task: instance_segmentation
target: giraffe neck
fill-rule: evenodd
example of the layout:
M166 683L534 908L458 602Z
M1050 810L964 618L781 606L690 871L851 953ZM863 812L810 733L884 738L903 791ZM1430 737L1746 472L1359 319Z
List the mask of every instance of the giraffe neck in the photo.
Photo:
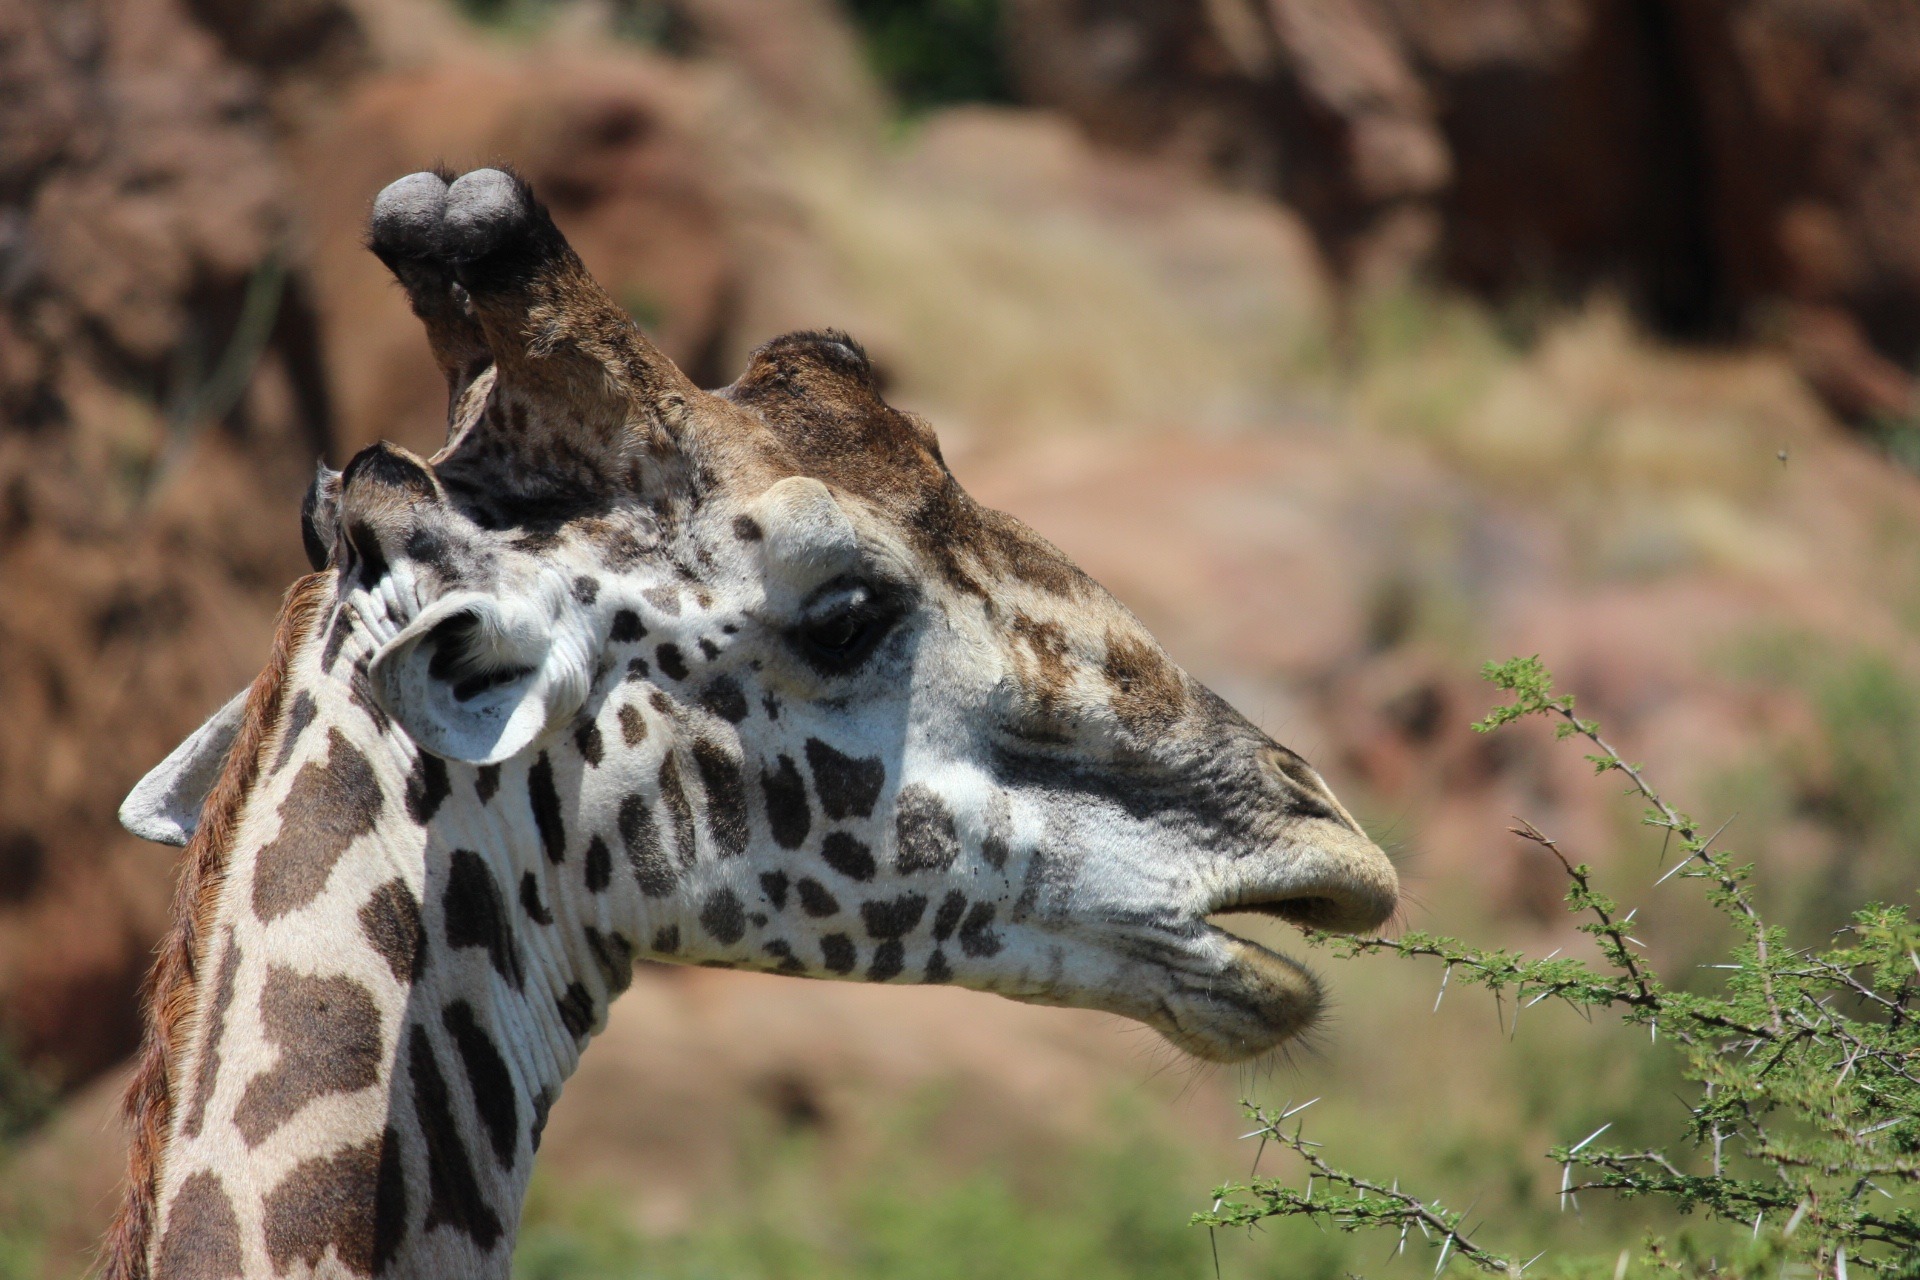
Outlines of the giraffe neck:
M667 942L624 860L617 872L604 839L568 847L559 796L575 794L584 759L573 744L493 767L449 764L417 750L366 694L356 638L333 654L322 635L293 641L283 690L256 739L254 777L228 826L223 876L203 887L194 982L167 1069L171 1103L157 1165L145 1264L155 1279L263 1274L507 1275L517 1218L548 1109L610 1001L630 980L636 938Z

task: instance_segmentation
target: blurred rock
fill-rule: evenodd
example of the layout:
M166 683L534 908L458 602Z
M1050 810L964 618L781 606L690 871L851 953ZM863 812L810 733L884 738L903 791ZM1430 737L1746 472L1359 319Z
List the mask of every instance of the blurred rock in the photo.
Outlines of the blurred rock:
M1337 271L1367 285L1428 266L1486 293L1579 293L1599 283L1624 290L1661 329L1689 336L1779 330L1828 404L1856 420L1913 412L1912 370L1920 361L1920 126L1910 87L1920 78L1920 10L1897 0L1013 0L1009 52L1028 96L1069 111L1100 138L1180 157L1290 201L1309 220Z
M138 1032L132 997L163 919L173 858L119 833L112 814L131 781L255 670L280 590L302 565L292 513L311 457L327 447L331 414L307 279L290 257L288 206L263 84L176 0L20 0L0 7L0 592L0 696L9 729L0 741L0 845L10 851L0 905L0 1038L57 1084L81 1080L125 1054Z

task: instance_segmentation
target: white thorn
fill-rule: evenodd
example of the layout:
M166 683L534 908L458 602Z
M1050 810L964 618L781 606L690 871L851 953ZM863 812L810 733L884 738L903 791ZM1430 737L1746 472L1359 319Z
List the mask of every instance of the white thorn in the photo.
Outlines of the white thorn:
M1583 1149L1611 1127L1612 1122L1607 1122L1569 1150L1570 1156L1577 1153Z

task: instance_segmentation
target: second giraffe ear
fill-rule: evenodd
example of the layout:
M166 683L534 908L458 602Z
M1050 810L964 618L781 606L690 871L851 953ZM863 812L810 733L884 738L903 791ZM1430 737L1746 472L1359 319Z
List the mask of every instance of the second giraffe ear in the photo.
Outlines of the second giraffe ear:
M375 655L368 668L377 698L420 747L438 756L478 764L492 764L514 757L538 741L553 727L570 721L586 698L591 665L585 640L530 601L473 592L456 592L429 606Z
M243 722L248 690L244 688L141 779L126 798L118 812L119 821L129 832L143 839L174 846L186 846L198 826L206 798L216 784Z

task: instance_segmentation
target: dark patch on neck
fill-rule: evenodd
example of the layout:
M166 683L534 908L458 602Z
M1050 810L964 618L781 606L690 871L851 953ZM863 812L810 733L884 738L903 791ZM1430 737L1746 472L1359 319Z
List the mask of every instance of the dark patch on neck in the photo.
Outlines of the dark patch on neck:
M258 1003L265 1038L280 1051L276 1065L252 1077L234 1114L234 1124L250 1148L258 1146L310 1102L334 1094L354 1092L377 1084L382 1052L379 1011L370 993L359 982L345 977L312 977L278 965L271 966Z
M518 990L525 986L524 963L496 882L484 859L476 853L459 849L452 851L443 904L449 948L485 948L494 969Z
M501 771L501 766L497 764L481 765L476 769L475 780L475 795L482 805L489 803L498 790Z
M829 819L837 821L849 818L870 816L885 781L885 766L878 757L858 758L850 757L817 738L809 738L805 745L805 754L814 779L822 810Z
M392 719L373 695L370 678L364 664L356 664L349 676L347 683L349 700L369 718L377 732L383 735L391 731Z
M604 759L604 744L601 732L596 722L590 719L579 724L574 736L575 745L588 767L598 767Z
M529 798L535 823L547 861L556 864L562 862L565 855L565 835L561 815L560 803L554 780L552 764L547 754L542 752L528 771Z
M759 876L759 883L770 904L776 912L784 910L790 885L789 877L784 871L775 871L763 873Z
M336 609L330 621L320 660L321 668L324 673L331 675L348 635L349 627L344 609Z
M225 944L211 1004L203 1016L200 1052L195 1075L195 1087L183 1129L184 1135L189 1138L199 1136L204 1120L205 1110L216 1083L221 1064L220 1046L225 1030L227 1014L233 997L240 952L232 926L225 931Z
M632 981L634 958L632 946L625 937L617 933L604 933L589 924L583 927L583 936L596 967L611 996L625 991Z
M654 818L644 798L638 794L629 794L622 800L618 817L618 826L629 863L641 893L650 898L667 897L678 885L678 871L662 850Z
M595 1014L595 1008L591 995L582 984L574 981L556 1001L556 1011L569 1035L577 1042L587 1035L592 1030Z
M266 1196L262 1211L267 1254L276 1274L286 1274L296 1261L317 1269L331 1247L342 1266L356 1275L371 1276L383 1271L396 1256L406 1230L406 1185L396 1132L388 1126L382 1138L297 1164Z
M451 1037L466 1075L476 1107L500 1167L509 1171L514 1167L519 1125L516 1091L512 1076L494 1041L476 1017L472 1006L462 999L448 1004L442 1012L443 1025Z
M677 925L667 925L657 929L652 942L652 950L657 953L667 955L677 954L680 948L680 933Z
M554 1099L550 1090L543 1086L535 1096L533 1102L533 1115L529 1128L529 1141L531 1150L536 1153L539 1151Z
M317 714L317 704L311 693L303 690L297 695L288 719L275 760L269 771L269 776L278 774L288 763L302 733L312 722Z
M238 1280L244 1274L237 1216L217 1174L201 1171L186 1177L169 1206L166 1229L157 1252L153 1280Z
M442 803L450 796L451 790L446 763L439 757L421 749L417 754L406 785L405 800L407 811L417 825L425 826L434 817Z
M490 1251L504 1233L499 1217L487 1202L481 1190L452 1109L449 1089L425 1028L417 1024L410 1028L409 1061L415 1115L426 1143L429 1190L424 1227L426 1231L444 1225L468 1235L482 1252Z
M424 970L426 959L425 937L419 902L403 879L397 877L379 886L359 910L358 917L363 935L387 964L396 981L406 985L418 981Z
M259 919L268 923L310 903L324 888L335 864L354 840L374 829L385 803L370 762L336 729L329 729L329 754L324 764L313 760L302 766L279 808L280 832L255 855L252 906Z
M550 910L540 899L538 881L534 871L524 873L520 883L520 901L524 911L537 925L548 926L554 924L554 918Z
M607 843L601 835L595 834L589 841L585 857L584 880L589 892L602 893L610 884L611 874L611 856Z
M630 704L624 704L618 709L617 716L621 729L623 742L629 747L637 745L647 736L647 727L645 718L637 706Z
M741 768L721 746L702 737L693 743L692 752L707 797L707 825L717 851L722 858L741 856L744 852L749 838L746 787Z

